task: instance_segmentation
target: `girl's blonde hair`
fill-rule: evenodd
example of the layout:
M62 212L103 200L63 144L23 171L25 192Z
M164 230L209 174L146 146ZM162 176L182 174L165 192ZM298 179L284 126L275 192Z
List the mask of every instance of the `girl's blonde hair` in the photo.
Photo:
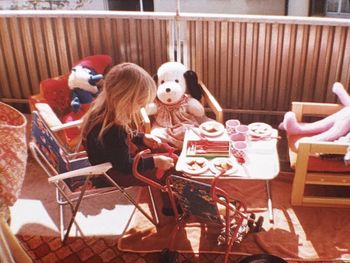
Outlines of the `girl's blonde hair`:
M111 68L105 77L102 91L98 96L91 106L89 110L85 115L83 119L82 128L81 126L83 140L95 125L101 123L102 127L98 136L98 140L102 141L102 137L106 130L115 124L123 126L129 133L133 124L138 130L138 118L140 109L155 99L156 95L156 84L152 78L144 69L137 65L132 63L121 63Z

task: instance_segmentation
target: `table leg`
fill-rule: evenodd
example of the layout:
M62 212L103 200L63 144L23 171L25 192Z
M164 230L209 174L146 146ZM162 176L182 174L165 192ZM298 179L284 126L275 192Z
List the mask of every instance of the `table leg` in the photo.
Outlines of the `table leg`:
M268 211L269 215L269 219L270 223L273 223L274 221L273 214L272 199L270 187L270 181L268 180L266 180L266 184L267 198Z

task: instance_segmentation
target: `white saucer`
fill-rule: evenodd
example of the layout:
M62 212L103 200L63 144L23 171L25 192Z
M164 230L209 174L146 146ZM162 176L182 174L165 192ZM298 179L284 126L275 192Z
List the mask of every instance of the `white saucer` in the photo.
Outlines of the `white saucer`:
M184 161L183 168L182 170L186 173L195 175L203 173L208 170L209 166L208 165L208 160L202 157L186 157Z
M256 122L248 125L249 130L249 134L252 136L257 137L266 137L271 135L272 131L272 127L268 124L261 122Z
M221 167L220 169L219 166L221 164L228 164L232 167L226 171L224 175L229 175L237 171L238 169L238 165L236 161L232 158L217 157L219 158L215 158L210 161L209 166L210 170L214 173L217 173L222 171Z
M216 137L222 134L224 134L223 133L225 129L224 125L216 121L208 121L203 123L199 126L199 128L201 133L206 136L211 137Z

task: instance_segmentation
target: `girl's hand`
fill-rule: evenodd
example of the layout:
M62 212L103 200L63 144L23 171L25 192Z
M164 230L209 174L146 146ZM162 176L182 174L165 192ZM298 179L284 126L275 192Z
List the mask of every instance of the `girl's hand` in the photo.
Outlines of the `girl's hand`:
M161 143L160 139L156 138L149 134L145 134L143 138L143 142L146 147L152 150L159 148L159 146Z
M155 165L155 167L160 169L164 171L165 171L173 167L174 167L174 162L173 158L162 155L155 155L157 156L153 156Z

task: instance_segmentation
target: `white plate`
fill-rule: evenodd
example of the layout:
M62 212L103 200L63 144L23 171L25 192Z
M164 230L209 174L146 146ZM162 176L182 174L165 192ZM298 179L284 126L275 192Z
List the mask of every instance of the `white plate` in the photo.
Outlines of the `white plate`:
M192 174L199 174L203 173L208 170L209 166L208 165L208 160L202 157L188 157L184 159L183 169L182 169L185 173Z
M249 130L249 134L256 137L263 137L270 136L272 132L272 127L268 124L261 122L256 122L248 125Z
M218 122L214 121L208 121L203 123L199 126L200 132L206 136L211 137L215 137L220 135L223 134L223 133L225 129L224 125Z
M226 164L230 165L230 167L225 173L225 175L228 175L233 173L237 171L238 167L238 165L236 161L232 158L231 158L217 157L219 158L212 159L209 164L209 166L210 170L214 173L217 173L222 171L219 167L221 164L226 165Z

